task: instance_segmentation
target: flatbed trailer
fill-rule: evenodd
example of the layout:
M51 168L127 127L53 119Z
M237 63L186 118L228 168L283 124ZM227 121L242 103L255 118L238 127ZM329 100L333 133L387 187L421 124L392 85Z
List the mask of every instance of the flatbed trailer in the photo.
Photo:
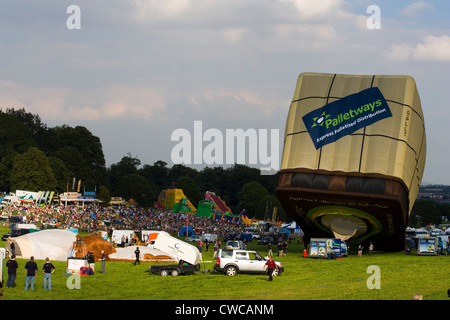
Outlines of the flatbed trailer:
M200 271L200 266L199 264L195 265L185 265L175 264L171 264L169 265L156 265L150 266L150 273L153 274L158 274L162 276L166 276L170 275L175 276L186 274L192 274L196 272Z

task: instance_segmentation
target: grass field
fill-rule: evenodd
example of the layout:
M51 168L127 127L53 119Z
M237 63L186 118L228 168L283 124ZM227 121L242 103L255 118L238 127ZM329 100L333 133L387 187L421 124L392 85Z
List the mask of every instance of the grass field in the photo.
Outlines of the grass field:
M361 258L354 254L342 259L332 260L303 258L303 247L294 242L289 248L287 256L275 258L284 264L285 272L271 282L267 281L268 277L263 275L238 275L232 278L216 272L205 272L175 277L164 277L149 274L150 262L134 266L132 262L106 262L106 275L98 272L91 276L80 277L80 289L68 289L67 282L69 276L64 274L67 262L53 262L57 270L52 276L52 291L44 291L42 272L36 277L35 290L24 291L25 280L24 265L28 259L18 259L19 266L15 288L5 288L2 300L267 300L412 300L414 293L422 293L424 300L448 300L447 291L450 287L450 256L418 256L414 254L376 252L371 256L364 254ZM368 266L378 266L380 270L380 289L368 289L367 281L373 274L368 272ZM202 271L213 270L213 253L211 249L203 254ZM249 249L255 249L264 255L267 253L266 246L258 245L255 241L249 244ZM3 261L3 280L6 284L7 271ZM0 234L6 233L9 228L0 228ZM101 265L97 261L95 269L99 272ZM44 261L37 260L38 265L41 269ZM0 242L3 248L6 242Z

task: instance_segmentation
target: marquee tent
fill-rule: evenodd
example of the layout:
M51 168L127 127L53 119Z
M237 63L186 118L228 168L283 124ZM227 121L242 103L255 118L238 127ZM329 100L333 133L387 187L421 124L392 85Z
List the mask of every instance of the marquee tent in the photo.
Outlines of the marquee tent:
M32 255L37 260L43 260L47 257L51 260L62 261L66 261L69 249L70 249L74 241L76 241L77 235L73 232L68 230L54 229L51 229L38 232L31 233L17 237L7 239L6 249L11 252L10 244L13 240L15 244L15 253L18 258L29 259Z

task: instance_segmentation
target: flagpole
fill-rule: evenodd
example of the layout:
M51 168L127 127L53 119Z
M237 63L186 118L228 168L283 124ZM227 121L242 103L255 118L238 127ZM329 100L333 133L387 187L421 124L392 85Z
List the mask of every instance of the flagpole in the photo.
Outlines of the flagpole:
M186 242L188 242L189 230L189 216L187 213L186 226Z

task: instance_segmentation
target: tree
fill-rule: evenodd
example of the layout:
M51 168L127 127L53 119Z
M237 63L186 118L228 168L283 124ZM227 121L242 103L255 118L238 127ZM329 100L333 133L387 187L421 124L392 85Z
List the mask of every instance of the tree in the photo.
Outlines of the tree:
M139 205L143 207L148 207L153 205L152 198L151 190L149 186L148 182L145 178L138 174L130 174L124 176L119 180L116 191L117 195L122 197L126 199L134 199Z
M67 190L67 184L69 180L73 178L73 173L67 169L64 163L61 159L54 157L48 157L48 160L53 173L55 178L57 182L56 189L56 191L60 193L68 191Z
M445 217L447 221L450 221L450 204L446 203L442 203L439 207L439 212L440 216Z
M167 163L163 161L157 161L152 165L144 165L142 169L139 170L139 174L140 174L146 178L148 182L156 187L158 191L164 190L171 186L171 182L168 178L169 168L167 168Z
M176 182L175 187L183 190L183 192L195 207L199 201L204 199L204 194L198 186L194 181L194 180L189 177L180 177Z
M48 133L52 138L47 141L46 146L49 155L62 159L65 165L77 178L82 180L87 187L93 189L95 185L107 184L107 175L104 156L100 139L92 134L87 128L80 126L74 128L64 125L48 129Z
M263 198L268 195L268 190L259 183L255 181L251 181L244 184L241 190L238 194L240 200L238 204L236 213L240 213L244 208L248 217L255 217L258 213L259 202Z
M58 185L53 173L48 159L42 151L35 147L31 147L27 152L15 156L10 178L12 190L55 190Z
M129 152L127 155L123 157L118 163L112 164L108 170L109 178L110 183L112 192L115 193L116 191L117 185L121 178L127 175L132 174L138 174L138 168L142 162L137 158L132 156Z
M110 193L106 186L101 185L99 188L98 196L98 200L102 201L100 202L100 206L105 207L109 206L111 199Z
M438 210L435 202L430 200L417 200L415 203L411 212L409 224L410 226L415 227L428 225L429 223L436 224L441 223L441 217Z
M268 194L262 198L258 204L258 208L256 214L256 218L263 220L265 219L268 220L272 220L272 219L274 208L277 208L277 217L281 221L285 221L287 220L287 216L282 207L279 201L275 196Z

